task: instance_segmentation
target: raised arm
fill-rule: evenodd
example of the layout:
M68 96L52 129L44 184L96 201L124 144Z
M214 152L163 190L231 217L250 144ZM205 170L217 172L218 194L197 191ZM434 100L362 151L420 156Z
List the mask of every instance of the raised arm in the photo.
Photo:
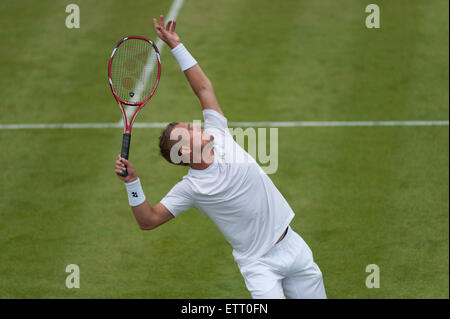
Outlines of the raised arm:
M157 19L153 19L154 25L159 38L162 40L171 48L172 52L178 61L192 89L200 101L203 110L206 109L213 109L223 115L223 113L217 101L212 84L199 65L182 44L179 37L175 32L176 22L175 20L169 20L164 28L164 16L161 15L159 24Z

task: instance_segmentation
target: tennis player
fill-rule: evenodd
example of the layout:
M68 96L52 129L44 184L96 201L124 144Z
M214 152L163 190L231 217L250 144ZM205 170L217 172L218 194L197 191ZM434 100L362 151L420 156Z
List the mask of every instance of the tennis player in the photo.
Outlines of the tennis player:
M119 174L127 165L128 173L126 177L118 176L126 185L130 206L141 229L150 230L163 224L192 207L196 208L209 217L217 226L233 248L233 255L252 297L256 299L303 298L313 299L326 297L321 271L313 259L313 255L307 244L289 225L294 216L294 212L277 188L253 158L235 142L228 129L227 122L216 98L212 85L196 61L180 41L179 36L175 33L176 21L169 21L166 26L162 15L160 21L154 20L155 29L158 35L170 48L201 104L204 120L204 130L200 125L172 122L163 131L159 139L160 154L171 164L191 166L188 172L169 192L158 204L152 207L146 199L139 179L131 162L118 156L114 171Z

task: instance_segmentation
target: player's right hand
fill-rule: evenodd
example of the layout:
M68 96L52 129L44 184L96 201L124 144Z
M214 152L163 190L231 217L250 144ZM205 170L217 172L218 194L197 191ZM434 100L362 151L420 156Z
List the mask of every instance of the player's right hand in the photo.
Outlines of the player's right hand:
M175 33L176 21L174 20L170 20L168 21L166 26L164 28L164 16L160 14L160 23L159 25L156 18L153 19L154 26L157 34L159 38L165 42L171 49L175 48L177 45L181 43L179 36Z
M126 183L129 183L134 181L137 180L137 175L134 167L132 163L118 155L117 159L115 163L115 170L117 177ZM117 175L120 173L125 170L125 164L128 174L127 176L123 176Z

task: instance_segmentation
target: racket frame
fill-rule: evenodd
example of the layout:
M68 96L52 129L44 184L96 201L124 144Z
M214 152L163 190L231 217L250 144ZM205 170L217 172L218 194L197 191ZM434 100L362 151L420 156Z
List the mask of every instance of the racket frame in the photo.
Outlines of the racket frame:
M122 144L121 157L127 159L129 155L129 150L131 138L131 132L134 121L137 115L144 106L150 99L154 94L159 83L160 78L161 74L161 63L160 54L159 50L153 41L147 38L139 36L126 36L121 39L116 45L113 50L109 60L108 69L108 79L111 90L113 95L117 102L122 113L123 120L124 126L124 131ZM156 58L158 65L158 73L153 87L150 93L145 100L138 102L128 102L121 99L116 92L112 81L111 74L111 68L114 57L117 50L121 44L130 39L137 39L141 40L146 41L152 46L155 52ZM138 106L134 112L129 123L128 124L128 119L123 105ZM118 175L122 176L127 176L128 173L125 165L125 170Z
M161 63L159 50L153 41L144 37L138 36L128 36L123 38L117 43L112 52L108 66L108 79L111 90L122 112L123 119L124 125L124 134L131 134L132 127L135 119L138 113L154 94L159 83L161 72ZM130 102L124 101L120 98L116 92L112 81L111 74L111 68L114 56L118 48L121 44L130 39L139 39L148 42L153 48L156 54L157 61L158 65L158 72L156 80L152 90L149 95L144 101L138 102ZM123 104L131 106L138 106L138 107L133 114L129 124Z

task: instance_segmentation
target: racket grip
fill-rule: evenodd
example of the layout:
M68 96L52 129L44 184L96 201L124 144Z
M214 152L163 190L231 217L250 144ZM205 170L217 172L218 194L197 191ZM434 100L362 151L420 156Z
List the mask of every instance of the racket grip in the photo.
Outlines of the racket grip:
M122 146L121 155L122 158L128 159L129 155L130 142L131 138L131 134L127 133L124 133L123 136ZM125 170L122 172L118 174L123 177L128 175L127 169L125 164Z

